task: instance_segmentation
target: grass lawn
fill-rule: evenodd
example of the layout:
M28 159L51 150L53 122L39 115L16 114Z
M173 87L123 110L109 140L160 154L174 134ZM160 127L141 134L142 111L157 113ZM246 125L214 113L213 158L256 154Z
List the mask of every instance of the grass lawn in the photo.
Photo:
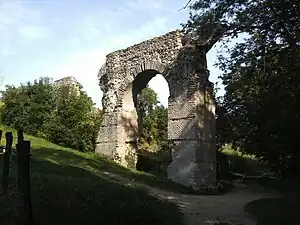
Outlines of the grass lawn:
M137 224L142 225L169 224L171 225L182 224L182 215L178 208L175 204L153 197L146 190L139 188L131 183L132 180L157 187L185 191L183 187L172 184L168 181L160 180L153 176L121 167L115 163L91 153L83 153L60 147L43 139L25 135L25 140L30 140L32 147L31 178L33 213L35 224L52 225L77 225L102 224L106 225L113 224ZM10 189L7 196L0 196L0 217L1 225L10 225L17 224L18 220L17 215L18 201L15 196L16 190L16 167L15 160L13 157L12 161L10 175ZM13 131L14 141L14 146L16 141L16 131L7 128L1 125L0 129L4 131L1 143L5 144L4 135L6 131ZM0 168L2 173L2 161L0 161Z

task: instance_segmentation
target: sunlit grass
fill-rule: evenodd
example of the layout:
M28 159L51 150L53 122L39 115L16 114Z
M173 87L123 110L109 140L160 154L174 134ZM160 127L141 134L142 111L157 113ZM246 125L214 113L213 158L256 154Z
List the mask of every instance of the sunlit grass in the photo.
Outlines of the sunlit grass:
M146 190L142 189L132 181L138 182L163 188L170 188L174 186L169 182L161 180L157 180L154 176L128 169L122 167L108 159L91 153L85 153L59 146L44 139L25 134L23 139L31 141L31 175L32 197L34 218L37 224L53 225L78 224L152 224L181 224L182 215L177 205L156 198L150 195ZM19 200L15 197L16 189L16 158L12 157L9 194L5 197L0 197L0 218L1 224L6 225L16 224L18 217L17 211ZM1 144L5 145L5 133L9 131L13 132L13 148L17 141L17 131L1 124L0 128L3 132ZM2 161L0 161L0 168L2 171Z

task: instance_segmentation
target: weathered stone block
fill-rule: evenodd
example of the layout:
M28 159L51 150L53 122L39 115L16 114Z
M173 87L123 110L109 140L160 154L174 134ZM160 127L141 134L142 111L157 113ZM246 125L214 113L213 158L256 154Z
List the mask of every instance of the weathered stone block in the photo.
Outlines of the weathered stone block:
M172 143L170 147L172 148L172 157L173 159L177 158L184 159L191 159L196 160L196 153L198 141L187 140L183 139L185 140L178 140L170 142Z
M173 160L169 166L167 170L167 177L168 179L174 181L172 182L178 183L184 185L188 187L193 187L196 185L195 172L197 168L195 163L191 161L187 162L184 163L177 160Z
M116 150L116 142L100 142L99 144L98 142L95 150L96 155L97 154L101 154L111 157L113 157L113 155Z
M195 141L181 140L183 141L174 141L173 143L172 156L172 162L169 164L168 169L168 179L170 179L175 182L178 183L191 187L195 186L196 179L195 181L195 179L197 166L196 163L196 146L197 146Z
M215 138L215 125L216 127L215 120L215 115L213 111L211 111L209 107L205 105L199 105L198 107L197 105L196 116L196 124L195 128L197 136L198 139L207 140L214 140Z
M196 156L197 162L201 163L206 162L215 162L216 160L216 146L215 142L200 141L197 143Z
M194 139L196 138L195 131L195 119L193 118L184 118L186 119L170 120L168 122L168 138L171 139Z
M215 156L216 152L215 144L213 143L203 142L199 140L198 141L186 140L182 140L180 141L173 141L172 157L172 161L168 168L168 178L175 182L179 183L195 188L202 187L206 185L212 184L216 181L215 170L216 160Z
M127 112L130 114L123 114L120 124L121 130L122 133L119 136L120 139L122 139L122 141L127 142L136 141L138 137L138 124L136 112ZM130 116L131 114L132 116L132 117Z
M107 142L116 141L118 138L118 127L116 126L101 126L99 130L98 136L97 138L97 142Z
M137 127L135 128L126 130L125 128L124 132L123 141L126 142L133 142L137 141L137 140L139 136L138 132L138 128Z
M194 117L195 115L195 108L194 104L189 101L185 99L181 99L183 100L175 101L170 101L168 105L168 118L171 119L177 119L190 117Z
M216 183L216 162L207 162L203 163L197 163L196 171L195 176L196 182L195 182L198 187L203 187L208 185L212 185Z
M118 124L119 122L120 115L119 117L118 113L104 113L103 118L102 124L100 125L105 126L113 126Z

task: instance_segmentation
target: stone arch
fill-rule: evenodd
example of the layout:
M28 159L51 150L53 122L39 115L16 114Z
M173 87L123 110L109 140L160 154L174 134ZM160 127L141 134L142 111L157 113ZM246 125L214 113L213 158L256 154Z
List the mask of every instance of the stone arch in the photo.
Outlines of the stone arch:
M214 184L216 180L215 118L214 99L212 89L212 85L208 80L208 74L206 62L206 52L207 48L195 45L195 40L190 41L179 31L174 31L166 34L127 48L110 53L106 57L106 63L101 68L98 74L101 88L103 92L103 100L104 118L100 128L97 142L96 153L104 154L113 158L121 164L128 167L135 164L136 134L137 116L130 110L134 108L134 102L126 102L132 95L135 84L140 79L146 79L137 87L142 88L157 73L162 74L168 83L170 94L168 104L168 139L172 147L172 159L167 172L169 180L197 189L209 184Z
M155 75L150 78L146 83L147 83L157 74L159 74L163 75L169 86L169 91L170 89L170 75L169 77L170 72L170 68L169 68L163 64L157 61L156 61L148 60L150 61L145 61L140 63L132 69L131 74L132 79L128 80L125 80L125 82L121 84L121 85L118 90L116 96L117 99L116 108L121 107L122 107L122 103L124 95L126 89L131 83L135 81L136 77L140 74L146 71L154 71L152 72L156 74Z
M119 123L120 125L119 132L118 136L119 136L120 145L124 145L126 149L126 156L130 152L136 155L133 161L137 162L138 145L138 141L140 132L141 124L143 118L138 114L137 107L137 97L141 90L147 87L150 80L158 74L161 74L165 79L169 87L170 81L168 75L168 68L159 62L155 61L147 61L140 64L134 68L132 74L132 78L125 81L119 88L116 95L117 101L115 111L120 113L121 118ZM128 162L124 162L125 164ZM170 92L170 86L169 89Z

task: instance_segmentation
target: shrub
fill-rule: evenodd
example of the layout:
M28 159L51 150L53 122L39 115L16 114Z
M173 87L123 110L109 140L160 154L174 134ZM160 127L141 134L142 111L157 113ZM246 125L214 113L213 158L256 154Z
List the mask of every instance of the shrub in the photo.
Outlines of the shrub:
M2 102L5 107L1 106L3 123L16 129L21 128L27 133L43 137L57 144L67 147L77 149L83 151L89 151L94 150L99 127L102 119L102 114L101 110L95 108L91 98L83 91L80 85L76 87L69 85L54 85L51 79L47 77L36 80L32 83L28 82L26 85L22 84L18 87L11 85L6 85L6 90L2 92Z
M5 91L2 91L2 101L5 105L5 108L3 110L3 123L9 126L16 128L22 128L26 132L30 134L36 135L40 130L42 126L45 119L53 108L53 103L52 99L53 91L53 86L52 79L47 77L36 80L32 83L28 82L26 85L22 84L18 87L11 85L7 85Z
M53 95L53 99L55 107L45 120L42 130L46 137L46 138L55 143L63 146L72 148L83 151L89 151L94 150L96 140L96 136L101 120L101 113L93 107L94 104L89 96L83 91L80 85L78 89L67 85L60 85L55 88L55 94Z

